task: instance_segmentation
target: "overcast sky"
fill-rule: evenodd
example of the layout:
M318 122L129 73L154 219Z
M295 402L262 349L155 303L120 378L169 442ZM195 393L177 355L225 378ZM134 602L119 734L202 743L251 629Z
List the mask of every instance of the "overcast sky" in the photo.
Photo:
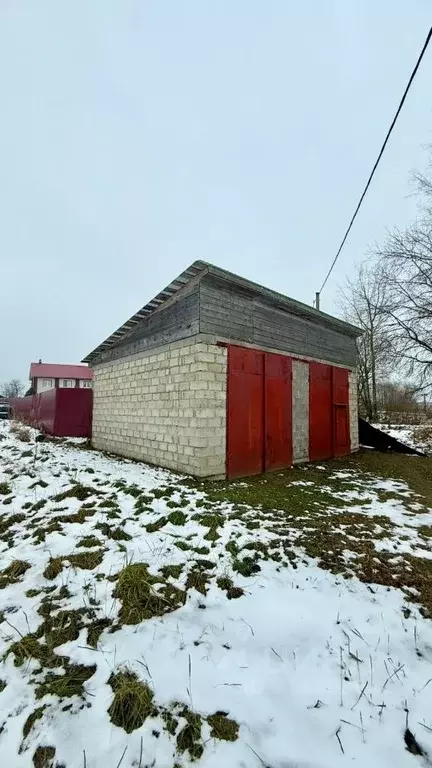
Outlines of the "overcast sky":
M351 216L432 21L431 0L150 0L2 0L0 7L0 382L16 376L26 381L30 362L40 357L47 362L77 362L197 258L207 260L311 304ZM432 142L432 47L426 55L371 190L322 299L322 308L332 313L337 286L391 224L405 225L415 214L416 201L410 194L409 173L426 165L425 145Z

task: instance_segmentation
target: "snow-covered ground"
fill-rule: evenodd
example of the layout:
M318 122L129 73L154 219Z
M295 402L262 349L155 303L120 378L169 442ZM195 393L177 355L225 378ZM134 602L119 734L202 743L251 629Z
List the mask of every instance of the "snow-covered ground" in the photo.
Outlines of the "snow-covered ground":
M409 446L417 449L426 453L432 453L432 424L414 425L393 425L377 423L373 425L392 437L397 439Z
M248 483L237 483L226 497L171 473L140 464L115 459L70 443L48 441L38 445L38 458L34 459L35 444L19 442L7 424L0 424L0 747L1 763L9 768L84 768L176 768L195 764L202 768L329 768L339 765L408 768L431 764L427 755L412 754L419 748L432 755L432 623L421 615L423 592L399 574L431 560L430 512L404 482L383 479L354 469L305 468L301 477L288 473L261 482L276 483L274 506L259 502L254 508L233 500L233 492L242 495ZM117 723L136 710L140 726L126 729ZM367 567L388 568L375 582L367 583ZM283 510L276 494L288 494L293 503L293 514ZM133 684L122 700L116 681ZM394 579L401 589L388 585Z

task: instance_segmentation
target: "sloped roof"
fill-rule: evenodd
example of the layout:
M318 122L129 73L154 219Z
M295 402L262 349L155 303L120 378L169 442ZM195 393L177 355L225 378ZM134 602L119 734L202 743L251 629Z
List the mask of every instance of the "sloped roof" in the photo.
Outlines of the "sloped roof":
M37 363L31 363L29 377L30 379L42 377L47 378L63 378L74 379L93 380L93 370L86 365L82 364L71 365L65 364Z
M84 358L84 362L92 362L96 357L127 338L134 330L137 325L144 320L191 281L202 276L209 274L224 280L235 286L245 289L263 297L274 304L281 306L294 314L329 325L352 337L358 337L363 332L358 328L348 323L275 291L204 261L197 260L185 270L166 287Z

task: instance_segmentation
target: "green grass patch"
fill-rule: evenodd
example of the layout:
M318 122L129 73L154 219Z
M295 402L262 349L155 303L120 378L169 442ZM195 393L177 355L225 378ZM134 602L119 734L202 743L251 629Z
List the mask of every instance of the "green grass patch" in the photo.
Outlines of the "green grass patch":
M91 535L88 536L84 537L78 541L77 546L77 547L92 548L100 546L103 542L95 536Z
M235 572L239 573L245 577L251 577L262 569L260 567L254 558L247 556L242 559L239 558L234 560L232 567Z
M31 512L36 512L43 508L47 503L47 501L46 499L42 499L40 500L31 506Z
M108 710L111 722L115 725L124 729L126 733L130 733L141 727L147 718L157 716L157 711L153 702L154 696L153 692L147 684L139 680L133 672L125 671L110 675L108 683L111 687L114 695L113 700Z
M20 523L26 519L26 515L21 513L17 513L6 517L2 517L0 524L0 537L6 536L6 538L11 535L10 530L12 527L18 523Z
M234 586L234 585L231 579L225 576L221 576L223 577L218 578L216 582L219 588L226 592L228 599L236 599L244 595L244 591L242 588Z
M84 692L84 683L93 676L96 671L96 665L89 666L67 663L64 669L64 674L58 675L52 672L48 672L44 680L36 686L36 699L42 698L46 695L52 695L57 696L61 699L77 696L82 696Z
M101 501L98 505L99 508L106 509L110 509L119 510L120 508L116 499L117 498L109 498Z
M63 569L65 561L69 562L71 566L86 570L92 570L102 563L104 552L105 551L102 549L79 553L73 553L59 557L49 559L48 564L43 574L46 579L51 580L55 579L60 574Z
M41 590L37 589L30 589L25 592L26 597L31 598L38 596L41 592Z
M102 563L104 555L104 549L98 549L100 550L71 554L63 557L63 559L69 562L73 567L86 570L92 570Z
M75 610L62 610L53 615L50 612L45 618L43 628L46 644L51 648L55 648L67 642L78 640L79 633L84 625L83 616L85 609L77 609Z
M79 500L84 501L91 496L100 495L101 491L91 487L88 487L78 483L73 485L64 491L60 493L53 497L53 501L59 502L63 501L69 498L75 498Z
M121 541L122 540L131 540L132 537L121 528L119 527L115 528L106 523L98 523L95 527L100 530L102 534L113 540Z
M175 546L182 551L189 551L193 549L191 545L190 546L187 542L180 540L182 541L174 542L174 544Z
M205 596L207 593L207 584L209 583L209 579L208 574L203 571L198 569L193 569L195 570L190 571L187 577L186 584L186 588L189 589L193 588Z
M189 752L191 760L199 760L203 754L204 748L201 738L202 718L199 714L192 711L186 706L178 715L186 719L186 724L179 733L176 740L178 751L182 753Z
M160 571L165 579L171 577L174 579L178 579L183 571L183 564L178 565L170 565L162 567Z
M26 662L32 660L36 660L40 663L41 667L54 667L61 666L64 661L64 658L53 653L52 648L47 645L40 642L35 634L29 634L24 636L18 641L11 644L5 653L4 658L12 654L14 655L14 664L17 668L21 666Z
M153 533L156 532L166 525L168 521L168 517L161 517L156 521L147 525L145 530L149 533Z
M48 487L48 483L45 481L41 479L39 479L29 486L29 490L32 490L38 487L44 488Z
M185 525L187 519L185 514L180 510L175 510L168 515L168 521L172 524L176 526L181 526Z
M88 625L87 632L87 642L89 646L93 648L97 648L98 643L100 636L104 630L112 626L112 620L105 618L103 619L99 619Z
M422 525L417 529L420 536L427 539L432 537L432 526L424 525Z

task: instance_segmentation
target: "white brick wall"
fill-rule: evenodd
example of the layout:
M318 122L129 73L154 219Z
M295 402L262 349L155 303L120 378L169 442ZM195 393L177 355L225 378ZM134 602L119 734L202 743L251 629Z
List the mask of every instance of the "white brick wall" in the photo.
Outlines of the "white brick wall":
M92 442L95 448L203 477L225 475L226 441L226 390L227 350L222 346L188 340L95 366L93 386L94 396Z
M297 360L293 360L292 365L292 433L293 463L309 460L309 364Z

